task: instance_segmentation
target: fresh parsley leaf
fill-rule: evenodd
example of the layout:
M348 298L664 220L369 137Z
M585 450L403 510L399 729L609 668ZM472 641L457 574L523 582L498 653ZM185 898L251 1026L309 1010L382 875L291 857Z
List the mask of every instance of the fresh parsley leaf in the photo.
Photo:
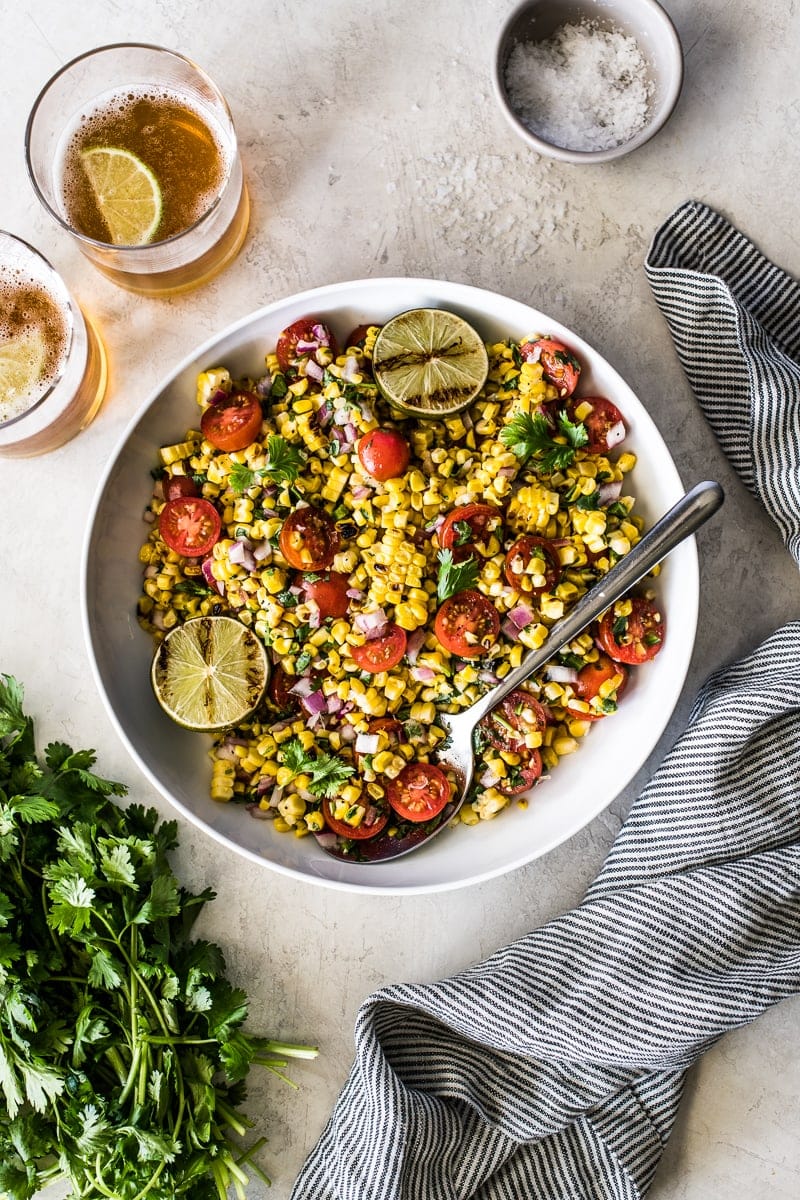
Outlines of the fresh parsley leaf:
M583 511L591 511L599 508L599 490L596 490L588 495L580 495L575 502L575 507Z
M471 556L462 562L455 563L451 549L445 549L439 551L437 556L440 564L437 582L437 595L440 602L465 589L474 587L478 580L479 570L477 561Z

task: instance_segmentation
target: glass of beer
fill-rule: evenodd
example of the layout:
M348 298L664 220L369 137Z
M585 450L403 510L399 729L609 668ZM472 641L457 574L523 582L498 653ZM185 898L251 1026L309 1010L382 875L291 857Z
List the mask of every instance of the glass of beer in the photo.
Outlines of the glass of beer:
M159 47L142 44L119 44L97 48L71 61L48 82L35 102L26 130L26 161L35 192L54 219L74 237L82 251L110 280L131 291L150 296L170 295L200 286L226 267L241 249L249 223L249 201L232 118L224 97L209 77L186 57Z
M60 276L43 256L27 243L5 231L0 231L0 455L23 458L56 449L88 425L97 413L105 394L107 375L105 351L97 331L70 294Z

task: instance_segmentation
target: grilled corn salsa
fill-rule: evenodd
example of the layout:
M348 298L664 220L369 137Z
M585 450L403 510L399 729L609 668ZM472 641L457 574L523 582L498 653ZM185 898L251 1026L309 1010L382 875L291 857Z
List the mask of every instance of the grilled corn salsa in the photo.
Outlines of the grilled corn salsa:
M211 752L210 796L218 802L239 801L282 832L333 837L358 855L371 839L403 836L425 822L446 820L455 784L434 762L443 733L436 717L468 707L546 639L549 629L640 537L643 525L627 485L636 457L625 448L625 419L610 399L580 395L580 364L563 344L543 336L489 343L489 377L470 408L438 419L409 418L387 406L371 375L371 352L379 327L359 326L341 346L323 319L309 317L283 331L259 378L234 379L222 364L197 377L198 424L160 451L153 496L145 515L151 530L139 553L145 571L138 620L158 643L175 624L200 615L232 614L259 634L270 651L272 673L267 694L252 719L218 737ZM614 712L634 667L656 655L664 639L664 619L651 591L623 600L485 718L477 734L478 779L457 820L469 825L493 818L513 802L525 807L531 787L577 749L594 724Z

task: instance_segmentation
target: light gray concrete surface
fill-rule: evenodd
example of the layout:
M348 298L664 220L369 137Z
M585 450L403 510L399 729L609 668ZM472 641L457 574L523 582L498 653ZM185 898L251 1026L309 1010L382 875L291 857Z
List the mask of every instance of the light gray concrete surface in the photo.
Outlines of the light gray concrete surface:
M49 256L102 326L113 366L109 400L88 432L47 458L0 465L3 498L0 669L22 679L42 744L53 737L97 748L103 773L126 781L135 797L168 811L129 758L108 720L91 676L78 612L80 552L96 479L133 414L167 371L201 341L262 304L315 285L367 276L420 275L475 283L526 301L572 327L605 355L638 393L658 424L687 483L716 476L728 491L723 515L699 535L703 600L690 675L670 727L644 769L608 810L566 844L509 877L438 897L365 897L308 887L249 865L184 824L179 867L190 885L218 889L204 931L225 945L231 971L252 996L253 1025L281 1036L320 1042L320 1058L295 1070L296 1093L272 1078L253 1081L251 1111L269 1141L264 1162L273 1179L270 1200L284 1200L348 1073L356 1008L373 987L396 980L431 980L465 966L579 901L602 862L633 798L685 723L696 689L711 669L746 651L798 610L798 575L770 521L733 475L691 396L641 268L651 235L674 205L697 196L725 213L787 270L800 274L797 228L798 28L796 4L774 0L666 0L685 47L686 81L677 111L656 140L615 164L583 169L539 159L516 139L493 103L490 84L491 49L511 0L327 0L229 0L223 5L156 0L129 5L110 0L2 0L0 226L26 237ZM225 275L198 293L167 301L136 300L101 278L36 206L24 169L22 130L41 83L60 65L91 46L120 40L154 41L187 53L210 71L227 95L239 130L253 201L252 229L241 256ZM800 999L723 1038L692 1072L681 1112L650 1195L655 1200L727 1200L733 1192L757 1200L787 1200L800 1192L799 1055L796 1031Z

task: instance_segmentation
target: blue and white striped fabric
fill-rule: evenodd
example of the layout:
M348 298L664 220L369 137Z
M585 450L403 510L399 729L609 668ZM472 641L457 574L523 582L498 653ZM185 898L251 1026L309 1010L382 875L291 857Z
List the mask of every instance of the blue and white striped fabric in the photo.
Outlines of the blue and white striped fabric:
M294 1186L293 1200L636 1200L646 1194L675 1117L686 1070L718 1037L800 989L800 674L800 622L777 631L748 658L713 675L702 689L685 732L634 805L600 875L578 908L536 930L478 965L438 984L389 986L369 997L357 1016L355 1065L327 1126ZM646 268L694 389L728 454L775 518L795 555L800 537L800 479L796 467L800 373L791 358L800 341L799 290L717 214L692 203L673 213L653 243Z

